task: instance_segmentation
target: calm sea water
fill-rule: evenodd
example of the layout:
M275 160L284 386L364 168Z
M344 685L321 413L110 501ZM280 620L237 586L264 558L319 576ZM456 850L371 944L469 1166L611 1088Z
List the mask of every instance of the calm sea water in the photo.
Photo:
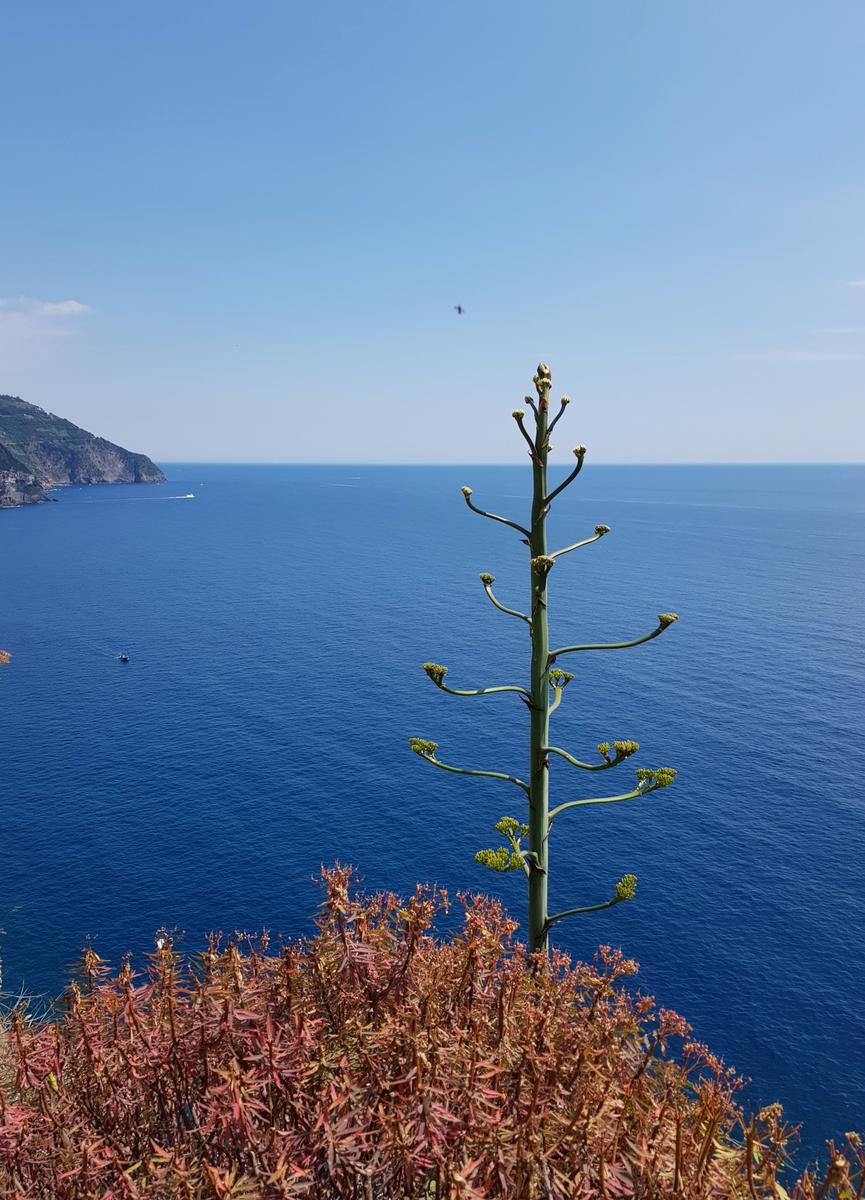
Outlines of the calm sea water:
M190 950L213 928L306 932L319 897L311 879L322 862L352 861L371 888L411 889L417 879L500 892L523 918L521 876L492 876L472 863L473 850L494 843L493 822L520 807L509 785L443 775L408 752L408 735L435 738L453 763L522 772L526 732L524 708L513 695L458 700L435 691L418 666L428 658L450 665L453 686L480 686L524 679L528 642L522 624L491 608L476 576L490 569L502 601L519 607L526 593L525 551L512 532L468 513L457 488L470 482L480 503L518 517L527 507L528 473L519 467L167 466L167 485L65 488L56 504L0 513L0 644L15 655L0 673L0 920L6 991L53 995L86 938L114 962L126 949L149 949L158 926L183 928ZM603 900L624 871L639 875L638 901L559 927L559 942L581 957L608 940L642 962L642 987L689 1018L699 1036L752 1079L755 1100L779 1099L806 1128L805 1149L865 1121L863 870L865 839L862 642L865 595L865 467L591 467L554 507L553 543L564 545L605 521L613 535L560 561L551 579L554 642L618 640L650 630L659 611L674 609L683 619L659 640L627 652L571 656L575 678L555 719L557 743L587 755L601 739L637 738L642 765L674 765L681 771L675 787L631 804L567 814L556 824L551 901L556 908ZM557 798L604 794L604 784L630 777L628 768L590 779L561 762L553 771Z

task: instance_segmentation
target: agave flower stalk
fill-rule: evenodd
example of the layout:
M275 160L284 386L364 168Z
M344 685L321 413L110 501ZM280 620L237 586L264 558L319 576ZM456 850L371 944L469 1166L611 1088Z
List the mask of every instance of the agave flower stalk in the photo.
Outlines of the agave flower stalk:
M517 531L529 551L529 604L527 613L505 606L492 592L495 576L485 571L480 577L486 595L498 610L527 624L532 646L528 686L506 685L459 689L445 684L448 668L438 663L423 663L424 672L441 691L458 696L480 696L513 692L526 704L529 716L529 748L527 781L503 772L456 767L437 758L438 744L424 739L409 738L411 749L428 762L448 772L501 780L521 789L528 803L527 822L504 816L495 827L506 844L476 852L476 862L500 872L522 870L527 880L529 943L531 951L547 953L550 928L565 917L606 909L635 897L637 877L624 874L607 900L550 914L548 907L549 839L554 820L564 813L584 806L625 802L669 786L677 773L671 768L637 770L635 786L614 796L568 800L550 808L550 758L561 759L578 770L599 771L615 768L639 750L638 743L630 739L598 744L599 762L586 762L550 742L550 718L560 706L573 675L557 666L558 659L572 653L630 648L658 637L678 619L675 613L659 614L657 626L645 634L627 641L550 646L548 593L550 574L562 557L602 539L611 531L607 525L596 525L592 534L551 553L547 543L547 520L553 501L580 475L587 451L584 445L574 447L575 466L557 486L550 488L548 480L549 437L570 402L563 396L556 416L550 420L551 371L541 362L533 381L537 395L524 400L533 417L534 433L527 429L524 410L515 410L512 415L528 447L533 479L531 516L527 527L476 506L470 486L461 488L466 504L473 512Z

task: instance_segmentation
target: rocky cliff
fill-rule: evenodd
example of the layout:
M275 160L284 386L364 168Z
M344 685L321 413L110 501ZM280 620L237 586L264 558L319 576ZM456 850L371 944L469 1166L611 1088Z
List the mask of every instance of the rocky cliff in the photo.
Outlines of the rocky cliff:
M131 452L16 397L0 394L0 508L46 500L45 489L69 484L119 482L158 482L164 479L162 472L146 455Z
M37 503L47 500L45 492L36 476L0 442L0 507L16 507L25 503Z

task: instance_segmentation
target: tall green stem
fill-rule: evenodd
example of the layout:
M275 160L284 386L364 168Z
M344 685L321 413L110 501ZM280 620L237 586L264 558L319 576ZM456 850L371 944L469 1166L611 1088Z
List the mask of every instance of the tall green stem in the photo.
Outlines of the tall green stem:
M549 767L545 747L549 744L550 692L548 680L549 637L547 607L547 582L550 565L542 560L547 556L546 524L548 399L549 386L540 391L533 458L533 496L530 540L531 558L531 633L532 640L531 687L529 828L530 871L528 885L529 949L547 953L549 798Z
M529 824L506 814L494 826L507 844L476 851L475 861L497 872L523 871L528 881L529 950L547 956L550 927L570 915L599 911L635 897L636 876L627 873L616 883L613 898L599 904L569 908L551 916L548 911L549 841L552 819L567 811L587 806L616 803L640 797L669 786L677 772L673 768L637 769L635 787L618 795L572 800L549 809L549 755L555 754L578 768L593 772L617 766L639 750L638 742L627 739L612 742L599 742L597 749L603 761L593 765L549 743L550 716L558 707L573 675L553 665L559 655L589 650L610 650L635 646L655 638L678 619L675 613L659 613L657 629L630 641L568 645L550 649L548 625L547 590L550 571L559 558L600 539L610 532L608 525L596 524L594 534L550 554L547 548L546 520L552 502L580 475L587 449L581 444L574 447L575 466L552 490L548 490L547 472L550 434L571 401L564 395L555 418L549 419L551 376L549 367L541 362L534 378L538 402L528 396L524 398L535 418L534 437L526 429L523 409L511 413L529 450L533 474L533 493L530 528L476 506L471 486L460 488L469 510L521 533L530 554L530 616L502 605L491 592L495 576L485 571L479 576L488 597L496 608L529 624L532 643L530 687L506 685L475 689L454 689L444 683L449 668L438 663L425 662L422 669L441 691L459 697L516 692L530 709L530 745L529 782L503 772L458 768L436 758L437 742L415 737L408 738L413 752L446 772L506 781L518 787L529 798Z

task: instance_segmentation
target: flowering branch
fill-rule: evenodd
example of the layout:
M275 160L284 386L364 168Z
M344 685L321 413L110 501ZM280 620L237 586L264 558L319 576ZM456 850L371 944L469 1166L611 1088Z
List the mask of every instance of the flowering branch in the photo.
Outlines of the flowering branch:
M560 401L560 408L558 413L549 424L547 430L547 439L548 439L554 428L565 411L571 399L567 396L563 396ZM548 444L547 449L551 448Z
M465 486L460 489L464 496L466 503L471 510L484 517L506 525L523 534L527 537L531 537L529 531L522 526L503 517L480 509L472 502L471 497L473 493L470 487Z
M488 573L481 573L480 577L486 594L495 607L506 614L514 616L522 620L531 628L531 621L529 617L520 611L509 608L501 604L493 594L491 586L495 581L495 577Z
M554 698L549 708L549 714L551 714L557 709L561 702L564 690L570 681L574 678L573 674L559 669L553 669L548 672L548 678L550 685L553 689Z
M609 526L600 524L595 526L595 535L577 542L560 550L553 552L551 558L556 559L574 550L597 541L611 531Z
M548 507L551 503L577 476L580 472L582 468L587 450L585 445L580 445L574 448L573 452L577 459L577 465L569 475L550 493L545 497L544 506Z
M507 685L476 689L454 689L444 684L443 680L449 669L439 664L428 662L422 664L424 671L439 689L450 694L460 696L475 696L506 692L515 692L530 700L530 694L524 687Z
M529 455L533 462L537 461L537 451L534 443L525 428L524 423L525 415L521 410L517 409L512 412L513 419L514 418L521 433L529 448Z
M417 738L409 738L409 744L412 750L422 758L445 771L470 776L498 779L510 782L521 788L525 793L529 794L529 788L527 784L517 777L505 773L459 768L442 762L435 757L435 751L438 747L438 743Z
M585 770L594 771L605 770L615 766L638 751L640 745L634 741L618 741L613 743L614 757L609 754L610 747L609 743L600 743L597 749L605 760L598 764L589 764L577 759L561 748L549 746L543 748L543 753L548 754L552 753L560 756L574 766Z
M638 781L636 788L628 792L614 796L577 800L564 803L552 809L549 814L549 821L550 827L555 817L566 810L577 807L617 803L631 799L669 786L673 781L677 773L674 768L660 768L655 770L643 769L638 769L636 773Z
M659 623L657 627L649 633L633 640L619 643L575 645L557 648L551 651L549 655L549 662L554 663L558 655L574 652L592 650L609 650L632 647L648 641L660 635L673 623L678 620L678 616L673 613L659 614L658 619Z
M636 893L637 879L635 875L624 875L616 885L614 897L608 901L589 906L568 909L548 917L546 926L547 930L555 923L569 916L593 912L609 908L633 898Z
M484 849L475 853L475 861L501 873L505 873L521 868L528 878L531 868L521 847L522 839L530 834L528 824L519 822L512 817L502 817L496 824L495 829L504 836L510 846L510 853L504 845L494 849Z

